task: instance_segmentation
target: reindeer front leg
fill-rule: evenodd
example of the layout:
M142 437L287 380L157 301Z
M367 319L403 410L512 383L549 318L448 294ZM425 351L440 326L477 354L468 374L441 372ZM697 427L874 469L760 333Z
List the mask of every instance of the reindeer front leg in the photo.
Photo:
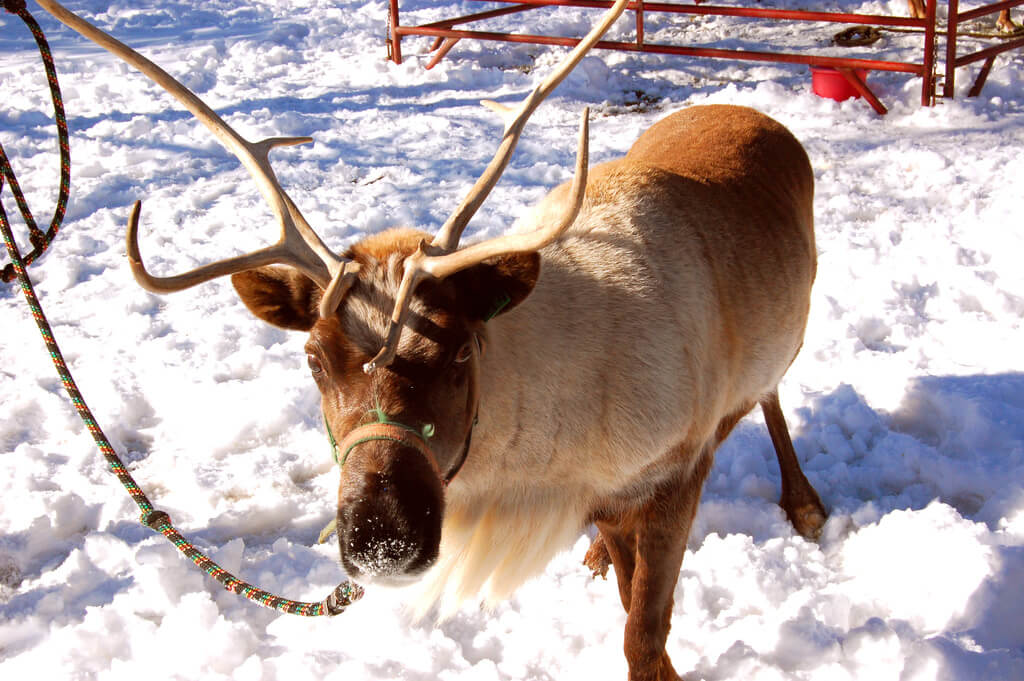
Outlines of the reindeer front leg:
M629 681L678 681L679 677L672 665L665 648L670 625L674 588L679 574L687 539L698 505L702 486L711 468L712 456L706 451L694 467L685 474L662 485L656 493L639 506L614 517L596 520L604 546L615 569L621 599L627 614L624 641L624 651L629 665ZM686 456L683 451L677 451L672 458Z

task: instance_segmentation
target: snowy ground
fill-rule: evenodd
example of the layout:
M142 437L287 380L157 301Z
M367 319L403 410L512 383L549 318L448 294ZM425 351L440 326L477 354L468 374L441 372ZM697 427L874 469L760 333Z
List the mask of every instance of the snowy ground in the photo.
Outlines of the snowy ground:
M679 579L669 652L687 679L1023 679L1024 664L1024 374L1020 373L1024 307L1024 56L1000 57L981 98L965 98L974 70L961 70L957 99L921 109L919 79L876 72L869 78L891 112L881 119L862 101L835 102L813 96L806 67L595 52L536 114L504 179L470 229L477 235L497 234L570 172L578 111L591 105L593 161L620 156L644 127L679 107L716 101L753 106L781 120L804 142L815 168L819 269L805 347L782 387L782 399L805 470L833 514L818 545L797 538L775 505L780 480L759 413L743 423L718 454ZM129 204L144 197L142 248L154 270L167 273L255 247L277 236L256 190L236 161L153 85L53 21L29 0L54 47L72 130L73 192L64 233L32 275L73 371L96 416L148 493L198 545L250 581L293 598L320 600L342 577L334 547L314 544L330 516L337 476L320 423L317 391L305 371L301 338L252 320L224 281L164 298L145 293L130 278L121 244ZM6 285L0 298L0 678L298 679L625 679L621 612L613 581L593 581L581 565L586 535L496 612L467 610L441 626L407 623L400 593L376 590L334 621L278 615L219 589L162 539L137 524L135 508L108 471L63 393L18 290ZM384 0L72 1L68 4L162 64L251 137L312 134L317 143L276 153L276 171L309 220L337 247L394 223L437 228L490 158L499 127L478 99L509 100L527 93L561 52L527 46L462 43L432 72L422 68L429 39L407 40L401 67L384 61ZM0 13L0 136L41 223L48 221L58 182L48 95L30 36L15 17ZM768 43L821 51L837 28L681 18L653 20L648 35L712 45ZM521 14L493 24L581 35L597 15L592 10ZM826 1L824 9L901 14L902 2ZM887 33L885 53L913 60L921 37ZM413 0L408 23L440 19L449 4ZM3 206L18 215L7 190Z

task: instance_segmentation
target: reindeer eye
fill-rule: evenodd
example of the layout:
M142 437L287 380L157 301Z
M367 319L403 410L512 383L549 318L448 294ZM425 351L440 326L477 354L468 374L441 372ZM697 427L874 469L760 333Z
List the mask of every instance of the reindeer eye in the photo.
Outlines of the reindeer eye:
M315 376L319 376L325 371L322 363L315 355L307 354L307 362L311 372Z
M472 343L466 343L459 351L454 358L454 362L460 364L467 362L472 356Z

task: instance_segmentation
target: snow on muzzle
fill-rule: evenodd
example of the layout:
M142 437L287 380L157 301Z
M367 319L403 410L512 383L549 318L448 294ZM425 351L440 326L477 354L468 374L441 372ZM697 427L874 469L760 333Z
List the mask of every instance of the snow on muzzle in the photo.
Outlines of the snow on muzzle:
M412 434L392 428L369 429L364 427L351 432L339 446L342 470L337 517L337 531L342 564L349 576L363 584L399 585L412 581L428 569L438 558L444 502L443 485L435 460L421 439Z

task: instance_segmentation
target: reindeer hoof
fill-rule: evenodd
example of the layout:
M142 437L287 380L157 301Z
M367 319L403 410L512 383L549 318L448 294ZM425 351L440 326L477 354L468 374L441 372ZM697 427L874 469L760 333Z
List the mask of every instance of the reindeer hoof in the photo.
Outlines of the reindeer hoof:
M787 516L796 531L808 541L818 541L828 515L819 500L817 503L812 502L797 506L783 506Z
M583 564L592 571L592 577L596 579L599 575L603 579L607 578L608 569L611 564L611 559L603 540L602 536L598 535L593 541L584 558Z
M1024 35L1024 26L1016 24L1011 20L1007 20L1007 22L1001 22L997 23L997 31L1000 38L1010 38Z

